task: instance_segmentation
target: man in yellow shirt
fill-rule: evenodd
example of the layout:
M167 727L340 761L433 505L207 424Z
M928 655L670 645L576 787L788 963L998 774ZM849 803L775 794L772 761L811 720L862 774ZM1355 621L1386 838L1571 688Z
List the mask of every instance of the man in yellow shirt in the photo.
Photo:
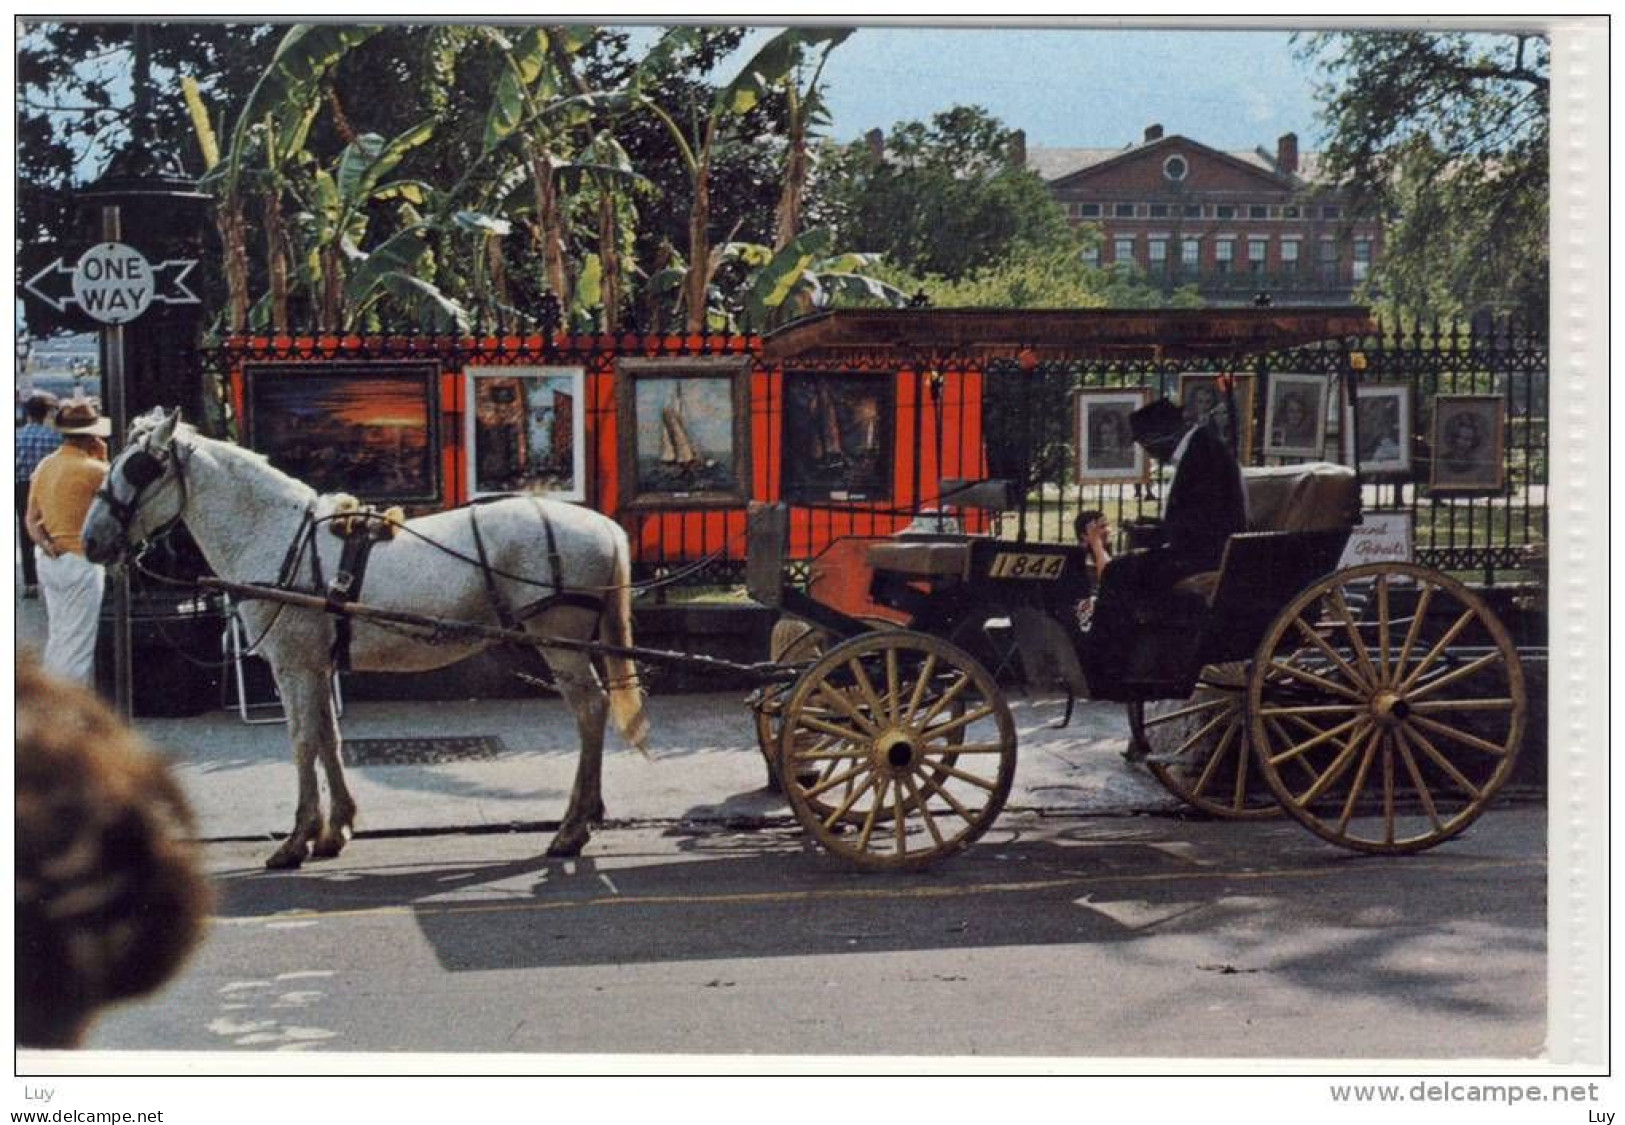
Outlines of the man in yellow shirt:
M56 412L53 426L63 437L63 445L39 464L31 479L26 517L27 532L35 545L38 573L47 611L48 635L43 661L46 668L64 678L91 685L104 579L103 568L86 560L80 534L88 511L108 472L106 437L110 434L110 420L100 415L93 401L77 398L63 403Z

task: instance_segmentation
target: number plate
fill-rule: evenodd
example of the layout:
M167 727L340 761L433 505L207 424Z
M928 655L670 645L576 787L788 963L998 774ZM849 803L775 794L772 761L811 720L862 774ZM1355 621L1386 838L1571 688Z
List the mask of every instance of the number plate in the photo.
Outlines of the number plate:
M1001 552L995 555L989 568L989 577L1000 579L1035 580L1056 580L1060 578L1065 568L1066 559L1064 555L1040 553L1016 552Z

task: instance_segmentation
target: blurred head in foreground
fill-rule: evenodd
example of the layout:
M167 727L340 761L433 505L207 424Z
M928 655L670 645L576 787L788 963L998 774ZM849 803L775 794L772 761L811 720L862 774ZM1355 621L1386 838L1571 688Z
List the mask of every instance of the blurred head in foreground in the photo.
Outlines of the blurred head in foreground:
M16 1035L21 1047L71 1047L78 1044L98 1012L106 1005L153 991L175 972L200 938L210 898L191 839L193 816L165 763L89 691L50 677L30 660L22 659L16 673Z

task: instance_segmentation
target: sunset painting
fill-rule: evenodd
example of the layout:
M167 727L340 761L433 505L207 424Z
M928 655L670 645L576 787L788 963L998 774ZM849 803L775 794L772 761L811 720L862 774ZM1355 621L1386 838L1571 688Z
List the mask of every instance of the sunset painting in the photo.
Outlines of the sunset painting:
M434 390L438 371L435 365L391 362L347 364L261 364L246 367L248 440L251 447L267 455L275 466L323 492L344 491L366 500L431 503L440 499L434 440Z

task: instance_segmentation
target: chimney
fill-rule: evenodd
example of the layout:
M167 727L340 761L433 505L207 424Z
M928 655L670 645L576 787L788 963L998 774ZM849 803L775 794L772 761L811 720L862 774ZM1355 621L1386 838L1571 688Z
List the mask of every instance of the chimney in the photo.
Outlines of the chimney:
M885 137L882 129L876 128L866 133L864 138L870 157L877 162L883 161L885 150Z
M1027 167L1027 151L1025 131L1020 128L1012 132L1009 148L1009 162L1015 168L1020 169Z
M1281 136L1278 141L1276 161L1277 169L1283 174L1296 176L1299 165L1298 139L1295 133L1288 133Z
M1144 141L1148 143L1159 140L1163 137L1164 133L1162 125L1158 124L1152 124L1145 129L1144 134Z

